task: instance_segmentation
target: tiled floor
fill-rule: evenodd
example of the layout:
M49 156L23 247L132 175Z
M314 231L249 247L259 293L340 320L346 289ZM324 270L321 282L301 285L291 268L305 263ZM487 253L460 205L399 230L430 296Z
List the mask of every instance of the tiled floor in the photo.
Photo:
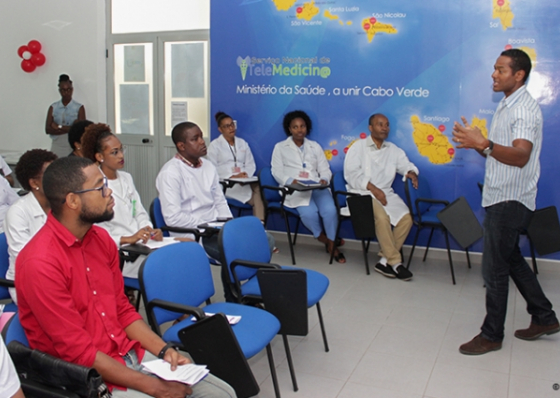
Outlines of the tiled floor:
M472 256L473 268L468 270L463 252L453 253L457 285L452 285L448 262L443 252L431 251L425 264L420 257L414 257L410 270L415 274L411 282L388 279L372 270L377 258L375 250L370 254L371 274L366 276L362 254L355 242L348 242L344 250L348 263L330 265L323 246L309 239L298 239L296 254L297 265L323 272L330 280L329 290L321 302L331 352L324 351L316 310L310 309L310 331L305 338L289 337L300 390L293 392L281 338L277 336L272 343L282 397L323 398L560 398L560 391L553 390L553 385L560 382L560 333L530 343L513 337L513 330L529 326L530 318L525 309L525 302L511 283L504 344L502 350L477 357L463 356L458 351L458 346L478 334L485 313L483 284L480 272L480 256ZM554 263L539 263L539 280L556 309L560 308L560 268ZM266 353L262 352L248 361L261 387L260 398L274 398ZM290 264L289 251L284 235L276 235L281 252L272 258L277 264ZM216 288L220 286L217 267L213 267ZM215 295L215 301L222 301L220 292Z

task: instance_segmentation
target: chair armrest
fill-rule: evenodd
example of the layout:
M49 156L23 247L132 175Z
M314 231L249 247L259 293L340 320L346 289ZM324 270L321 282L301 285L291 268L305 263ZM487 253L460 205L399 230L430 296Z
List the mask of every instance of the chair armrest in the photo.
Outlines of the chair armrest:
M203 232L202 232L196 228L188 228L169 226L165 226L160 228L163 232L164 231L179 233L189 233L194 235L197 242L201 239L199 238L208 235Z
M334 191L333 193L333 197L337 208L339 211L341 207L338 201L338 199L337 195L343 195L347 197L352 196L361 196L361 194L353 192L346 191L342 191L338 190L340 191Z
M0 278L0 286L5 287L11 288L15 288L15 283L14 281L3 278Z
M206 316L204 312L201 308L192 306L185 305L164 300L160 299L153 299L147 303L146 307L146 311L148 318L150 324L154 332L160 336L162 335L153 310L156 308L158 308L183 314L192 315L198 320L204 319Z
M416 209L419 220L421 221L422 217L422 215L420 209L420 204L423 203L428 203L432 204L445 206L449 205L449 201L445 200L434 199L428 198L417 198L415 201Z
M279 193L281 197L281 201L282 207L287 194L289 194L288 190L286 187L272 186L266 185L262 185L264 186L261 186L263 190L266 189L267 189L279 192Z
M230 263L230 268L234 279L234 283L239 294L239 299L241 299L241 284L237 275L235 268L239 266L242 266L250 268L259 269L281 269L281 266L275 264L258 262L245 260L236 259Z

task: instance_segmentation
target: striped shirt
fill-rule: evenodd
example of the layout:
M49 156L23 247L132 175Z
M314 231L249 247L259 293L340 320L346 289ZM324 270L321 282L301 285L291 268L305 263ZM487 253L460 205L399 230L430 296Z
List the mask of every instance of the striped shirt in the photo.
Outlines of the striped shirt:
M537 102L526 90L526 86L522 86L508 97L501 100L492 121L490 132L488 138L497 144L505 146L512 146L514 140L519 139L530 141L533 145L528 163L523 167L510 166L500 162L491 156L487 156L485 179L482 203L483 208L505 201L518 201L531 210L535 209L537 186L540 174L540 166L539 157L541 149L543 120L541 110Z

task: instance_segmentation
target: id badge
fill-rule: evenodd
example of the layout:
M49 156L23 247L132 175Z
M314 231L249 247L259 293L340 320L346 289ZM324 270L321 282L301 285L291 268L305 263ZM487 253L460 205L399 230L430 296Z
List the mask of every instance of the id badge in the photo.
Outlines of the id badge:
M303 178L305 179L309 178L309 172L308 172L304 170L303 170L299 172L299 178Z
M241 168L237 166L233 166L235 167L232 167L232 173L237 174L239 174L241 172Z

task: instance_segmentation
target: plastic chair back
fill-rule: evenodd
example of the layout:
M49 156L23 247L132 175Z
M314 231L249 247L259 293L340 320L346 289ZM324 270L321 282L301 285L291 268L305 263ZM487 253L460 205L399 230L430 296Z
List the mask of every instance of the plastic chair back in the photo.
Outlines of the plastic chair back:
M259 173L259 182L261 187L268 186L279 187L279 185L274 178L271 171L271 167L263 167ZM276 202L281 202L281 195L276 191L268 189L261 189L262 193L263 199L268 204Z
M347 205L346 202L347 198L346 195L340 194L335 194L333 193L337 191L347 191L347 186L346 188L347 183L345 179L342 171L333 174L332 182L332 186L333 194L335 195L335 203L337 203L340 209Z
M180 304L198 307L215 293L209 261L204 249L196 242L182 242L163 247L153 252L146 258L139 271L140 287L147 303L154 299L160 299ZM178 314L171 311L155 308L154 314L158 325L178 318Z
M271 258L269 245L264 227L259 219L253 216L247 216L228 221L223 227L220 232L219 239L219 244L222 250L222 264L228 267L230 275L230 280L233 282L230 265L234 260L238 260L252 261L264 263L269 263ZM252 268L244 267L236 267L236 273L239 280L241 281L249 279L255 275L257 270Z
M8 246L5 234L1 232L0 237L0 279L4 279L7 271L9 267L9 261ZM0 285L0 300L7 299L11 299L8 288Z
M156 197L152 202L150 206L150 218L154 228L158 228L160 229L166 226L164 218L162 213L161 204L159 197ZM170 236L168 231L163 231L163 236L169 237Z
M412 181L408 178L405 185L405 189L408 205L412 215L416 217L423 214L428 211L432 204L420 201L419 206L420 214L418 214L418 208L416 204L416 200L421 198L424 199L433 199L429 184L425 178L418 176L418 189L415 189L412 185Z
M3 333L4 341L6 345L15 340L23 344L29 348L29 343L19 319L19 314L15 314L8 322L4 328Z

